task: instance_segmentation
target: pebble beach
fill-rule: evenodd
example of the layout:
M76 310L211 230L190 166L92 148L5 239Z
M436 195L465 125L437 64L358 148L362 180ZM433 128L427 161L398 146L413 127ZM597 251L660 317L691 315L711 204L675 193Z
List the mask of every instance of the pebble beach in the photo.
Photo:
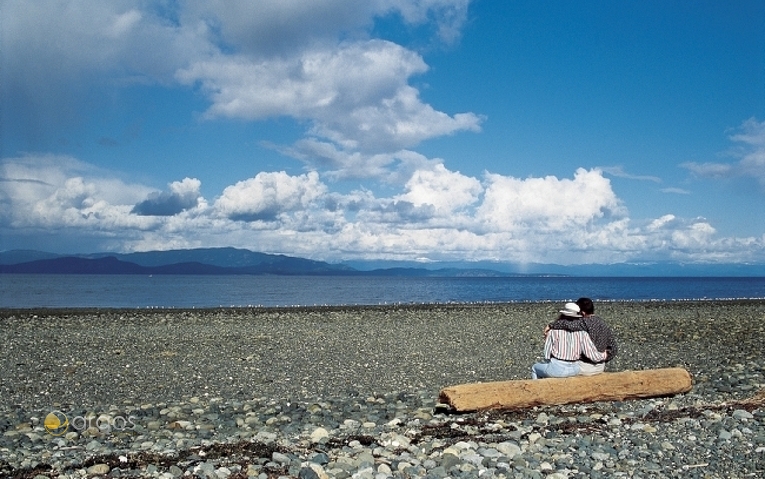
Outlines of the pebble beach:
M596 302L596 313L609 323L619 340L619 355L607 365L607 372L683 366L693 375L693 390L671 397L453 414L438 405L439 390L457 384L530 378L530 364L542 358L543 328L563 305L555 303L408 305L357 307L83 310L0 310L0 477L29 479L102 477L193 478L441 478L445 477L484 478L765 478L765 300Z

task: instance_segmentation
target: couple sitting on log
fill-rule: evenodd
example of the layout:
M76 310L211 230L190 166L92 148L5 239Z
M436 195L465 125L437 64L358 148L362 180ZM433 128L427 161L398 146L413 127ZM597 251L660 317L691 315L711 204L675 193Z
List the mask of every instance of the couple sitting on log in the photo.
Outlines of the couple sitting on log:
M587 376L602 373L605 368L605 363L611 360L617 353L616 341L611 330L602 319L594 315L594 304L590 298L580 298L574 303L567 303L557 320L545 327L544 362L537 363L532 366L532 379L555 377Z

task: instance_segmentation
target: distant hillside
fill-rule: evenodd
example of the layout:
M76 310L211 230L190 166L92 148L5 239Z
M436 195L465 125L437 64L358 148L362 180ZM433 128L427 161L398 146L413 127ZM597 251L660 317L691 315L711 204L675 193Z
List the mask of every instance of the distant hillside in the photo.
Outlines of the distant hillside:
M184 250L127 254L116 254L102 253L77 256L57 256L51 258L49 253L40 253L36 255L28 251L12 251L0 253L0 273L53 274L189 274L193 275L208 274L224 275L229 274L272 274L295 275L336 274L352 274L356 271L346 266L281 255L271 255L227 248L216 249ZM34 257L44 258L28 261L23 261Z
M701 277L728 276L765 277L765 265L729 264L629 263L603 265L597 264L568 266L549 264L530 264L518 265L494 262L458 262L428 263L381 261L358 261L336 264L296 257L255 252L236 248L201 248L193 249L131 253L98 253L74 255L62 255L30 250L15 250L0 252L0 273L53 274L168 274L213 275L243 274L256 275L351 275L417 277L509 277L538 276L621 277Z
M467 262L421 263L411 261L368 261L358 260L344 263L358 271L376 272L382 269L400 271L412 270L477 272L469 276L481 276L480 272L488 271L500 276L565 276L588 277L765 277L765 264L693 264L661 262L568 265L533 263L522 264L502 263L489 261Z
M124 254L106 253L97 253L85 255L83 257L95 258L111 256L123 261L131 262L143 266L158 266L182 263L196 263L227 268L236 268L268 264L276 264L294 260L311 261L300 258L255 252L249 250L233 248L200 248L177 250L141 252Z
M208 248L202 249L159 251L126 254L108 253L98 253L66 256L26 250L9 251L0 253L0 273L13 274L144 274L169 275L176 274L199 275L228 275L232 274L267 275L360 275L426 277L458 277L462 276L481 277L507 276L507 274L485 269L471 269L449 268L430 270L422 268L381 268L371 271L361 271L343 264L334 264L302 258L254 252L235 248Z

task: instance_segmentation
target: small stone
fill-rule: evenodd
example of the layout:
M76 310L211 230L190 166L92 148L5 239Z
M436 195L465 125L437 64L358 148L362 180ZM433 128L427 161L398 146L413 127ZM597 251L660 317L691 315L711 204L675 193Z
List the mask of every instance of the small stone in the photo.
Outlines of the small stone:
M302 467L298 475L298 479L320 479L320 478L316 471L307 465L306 467Z
M378 473L388 476L392 475L392 470L387 464L383 463L379 465L377 469Z
M99 463L91 466L87 468L87 473L94 475L104 475L109 473L110 469L108 465L103 463Z
M747 420L755 418L752 414L745 410L741 409L736 409L732 414L733 417L740 420Z
M496 449L501 453L510 459L511 459L518 455L522 452L520 446L512 442L503 442L496 445Z
M441 465L448 471L452 467L460 464L460 460L458 456L451 453L444 453L441 457Z
M312 432L310 436L311 440L313 443L317 443L323 439L328 438L329 434L327 430L326 429L322 427L318 427Z
M599 461L606 461L610 459L611 457L609 454L601 452L593 452L591 456L594 460Z
M496 458L501 456L501 454L497 449L493 448L480 448L478 451L482 456L492 458Z

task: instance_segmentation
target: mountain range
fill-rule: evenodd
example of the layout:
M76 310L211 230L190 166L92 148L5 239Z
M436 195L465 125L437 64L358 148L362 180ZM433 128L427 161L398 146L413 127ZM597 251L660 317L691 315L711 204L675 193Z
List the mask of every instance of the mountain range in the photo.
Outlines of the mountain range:
M145 274L229 275L234 274L263 275L360 275L438 277L577 276L605 277L612 276L745 276L754 277L765 276L765 265L751 264L691 264L646 262L642 263L594 264L570 266L549 264L516 264L492 262L454 262L430 263L383 261L351 261L337 264L283 255L263 253L234 248L199 248L128 253L98 253L65 255L31 250L12 250L0 252L0 273L11 274Z
M202 248L178 250L125 253L98 253L71 255L62 255L31 250L13 250L0 252L0 273L13 274L165 274L210 275L244 274L255 275L385 275L398 276L508 276L508 274L497 271L472 268L446 268L432 269L396 266L366 270L362 270L343 264L334 264L297 257L269 254L234 248Z

